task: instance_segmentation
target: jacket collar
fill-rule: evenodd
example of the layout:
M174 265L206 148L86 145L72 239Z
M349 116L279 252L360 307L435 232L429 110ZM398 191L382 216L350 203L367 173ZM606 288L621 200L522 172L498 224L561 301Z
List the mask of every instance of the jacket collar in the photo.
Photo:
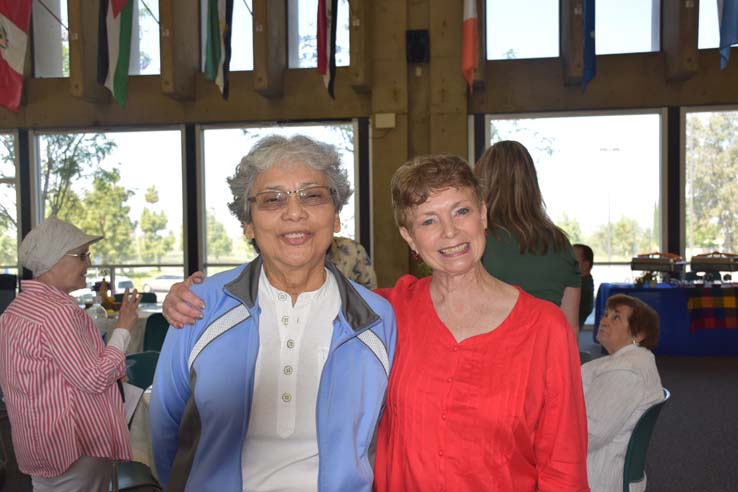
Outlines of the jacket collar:
M341 312L348 323L355 332L362 331L380 318L361 296L350 282L327 257L325 263L326 268L334 275L341 299ZM225 292L246 305L251 310L257 305L259 278L263 264L260 254L256 259L249 263L236 278L224 286Z

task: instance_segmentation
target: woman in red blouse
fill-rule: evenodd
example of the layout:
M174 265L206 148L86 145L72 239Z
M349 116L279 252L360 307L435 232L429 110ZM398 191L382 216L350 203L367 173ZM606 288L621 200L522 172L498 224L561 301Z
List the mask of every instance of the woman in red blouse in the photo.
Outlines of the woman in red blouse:
M559 307L491 277L480 261L485 248L487 219L482 190L469 165L458 156L439 155L414 159L398 169L392 180L393 211L402 236L434 273L421 280L409 275L401 277L393 288L378 291L391 302L396 314L398 339L389 382L387 402L378 432L374 487L377 492L447 491L451 492L516 491L588 492L586 465L587 428L576 339ZM195 321L198 300L187 287L202 280L195 274L185 282L174 285L164 303L164 315L181 325Z
M394 215L402 235L412 249L434 272L429 278L402 277L393 288L381 291L394 306L398 325L398 341L390 378L386 408L379 428L375 469L375 491L388 491L587 491L586 458L587 430L576 341L561 310L489 275L480 260L485 248L487 218L483 194L469 164L455 155L419 157L398 168L391 182Z

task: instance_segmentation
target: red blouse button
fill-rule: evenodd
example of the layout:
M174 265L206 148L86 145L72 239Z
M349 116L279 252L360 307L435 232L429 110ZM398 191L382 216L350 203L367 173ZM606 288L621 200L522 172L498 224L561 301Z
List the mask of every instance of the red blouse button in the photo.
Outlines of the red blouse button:
M440 449L438 453L439 457L442 457L443 455L443 451L441 450Z
M441 420L446 420L447 416L445 413L443 414L442 414L441 418L443 419Z
M448 379L447 377L447 382L450 383L452 382L452 378L450 376Z
M453 347L453 352L457 352L458 351L458 347Z

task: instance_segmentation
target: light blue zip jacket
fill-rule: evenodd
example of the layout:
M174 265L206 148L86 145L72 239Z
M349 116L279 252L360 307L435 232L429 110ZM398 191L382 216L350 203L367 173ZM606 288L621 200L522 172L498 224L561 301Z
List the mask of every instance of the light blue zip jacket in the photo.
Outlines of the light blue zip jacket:
M258 303L258 281L262 265L260 257L253 262L208 278L204 283L193 287L193 292L205 301L204 317L192 327L169 330L158 363L151 397L150 424L156 471L167 491L217 492L242 492L242 451L247 432L253 391L255 366L259 347L258 324L260 311ZM321 492L371 491L373 480L373 448L377 424L383 410L390 366L393 358L396 338L396 322L389 303L377 295L346 279L328 260L325 265L335 276L341 299L341 308L334 322L330 350L321 376L316 411L319 466L317 490Z

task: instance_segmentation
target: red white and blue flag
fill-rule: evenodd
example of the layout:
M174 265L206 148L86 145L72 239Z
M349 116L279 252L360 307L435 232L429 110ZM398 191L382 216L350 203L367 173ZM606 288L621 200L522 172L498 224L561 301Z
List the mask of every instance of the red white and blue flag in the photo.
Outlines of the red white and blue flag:
M31 0L0 0L0 104L13 111L17 112L19 108L23 84L23 68L25 63L31 12Z
M338 0L318 0L317 27L317 39L318 63L317 70L323 77L324 83L331 98L335 99L334 92L334 86L336 70L335 51L336 53L336 28L337 22Z

